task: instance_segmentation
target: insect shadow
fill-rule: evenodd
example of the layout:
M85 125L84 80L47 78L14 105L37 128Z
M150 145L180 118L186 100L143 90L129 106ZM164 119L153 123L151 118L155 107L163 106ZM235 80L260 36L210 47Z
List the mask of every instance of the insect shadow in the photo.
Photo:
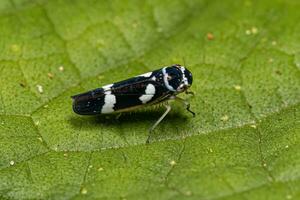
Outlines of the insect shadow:
M126 133L131 134L130 132L134 131L135 132L148 133L150 128L162 114L165 110L162 108L158 108L160 109L141 110L119 114L100 115L94 116L73 116L69 118L69 121L74 128L83 131L87 130L100 129L104 132L106 128L108 129L116 129L120 128L123 129L122 135L126 137ZM184 129L190 117L187 115L176 109L173 109L167 116L159 125L154 131L154 134L157 135L162 133L166 136L171 137L177 135L180 130ZM169 135L165 135L167 133Z

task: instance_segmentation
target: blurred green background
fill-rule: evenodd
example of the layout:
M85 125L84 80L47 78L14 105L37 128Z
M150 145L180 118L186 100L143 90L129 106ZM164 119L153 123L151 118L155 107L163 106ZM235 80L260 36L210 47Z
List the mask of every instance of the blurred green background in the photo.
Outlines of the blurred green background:
M300 77L300 2L295 0L238 0L210 1L173 0L121 1L71 0L0 0L0 199L273 199L300 199L300 127L299 123ZM173 103L173 110L156 130L149 145L145 145L149 127L162 113L163 109L151 109L123 115L117 120L115 116L101 117L81 117L74 114L71 107L71 95L156 69L174 63L185 64L195 77L192 88L196 95L191 100L191 108L198 114L194 119L179 105Z

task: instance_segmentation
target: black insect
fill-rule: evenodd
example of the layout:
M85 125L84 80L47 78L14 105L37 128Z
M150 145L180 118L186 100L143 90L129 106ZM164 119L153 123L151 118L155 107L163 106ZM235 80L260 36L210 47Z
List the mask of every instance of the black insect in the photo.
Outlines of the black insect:
M75 113L82 115L92 115L113 113L130 111L139 107L163 103L167 110L164 113L150 128L147 143L149 142L151 132L154 130L157 125L161 122L171 109L171 108L167 101L173 99L181 102L185 105L187 110L195 116L194 112L190 110L190 105L188 101L177 96L177 94L184 92L188 94L194 94L188 91L191 85L193 80L191 72L183 66L177 64L171 65L173 66L166 67L118 82L112 84L106 85L101 88L96 89L80 94L73 96L73 109Z

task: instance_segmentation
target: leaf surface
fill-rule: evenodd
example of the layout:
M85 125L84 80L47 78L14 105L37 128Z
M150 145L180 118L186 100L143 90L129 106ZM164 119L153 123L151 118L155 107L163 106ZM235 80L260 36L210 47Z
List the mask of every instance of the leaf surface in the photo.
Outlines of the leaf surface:
M187 0L165 1L131 1L2 0L0 6L0 197L6 199L207 199L300 199L300 124L300 70L299 3L291 0L259 1L191 1ZM70 96L174 63L184 63L193 74L194 80L192 88L196 95L191 100L191 109L198 114L194 119L179 105L172 101L172 111L156 130L149 145L145 144L149 128L163 112L162 108L144 110L122 115L118 120L115 116L85 117L77 116L72 112Z

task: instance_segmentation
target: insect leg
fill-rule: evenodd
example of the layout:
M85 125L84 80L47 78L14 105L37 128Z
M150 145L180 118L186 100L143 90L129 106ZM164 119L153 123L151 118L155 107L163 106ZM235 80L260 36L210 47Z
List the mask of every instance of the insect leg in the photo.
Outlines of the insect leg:
M195 96L194 92L190 91L187 91L186 89L185 94L193 96Z
M115 118L117 120L121 117L122 113L118 113Z
M190 109L190 103L186 100L176 96L175 95L174 99L182 103L186 106L186 110L189 112L193 115L194 118L196 114L192 111Z
M171 106L169 104L165 104L166 110L163 114L155 123L156 124L153 124L149 130L148 139L147 137L146 143L149 143L150 141L151 134L152 132L156 127L165 117L170 111L171 110Z

